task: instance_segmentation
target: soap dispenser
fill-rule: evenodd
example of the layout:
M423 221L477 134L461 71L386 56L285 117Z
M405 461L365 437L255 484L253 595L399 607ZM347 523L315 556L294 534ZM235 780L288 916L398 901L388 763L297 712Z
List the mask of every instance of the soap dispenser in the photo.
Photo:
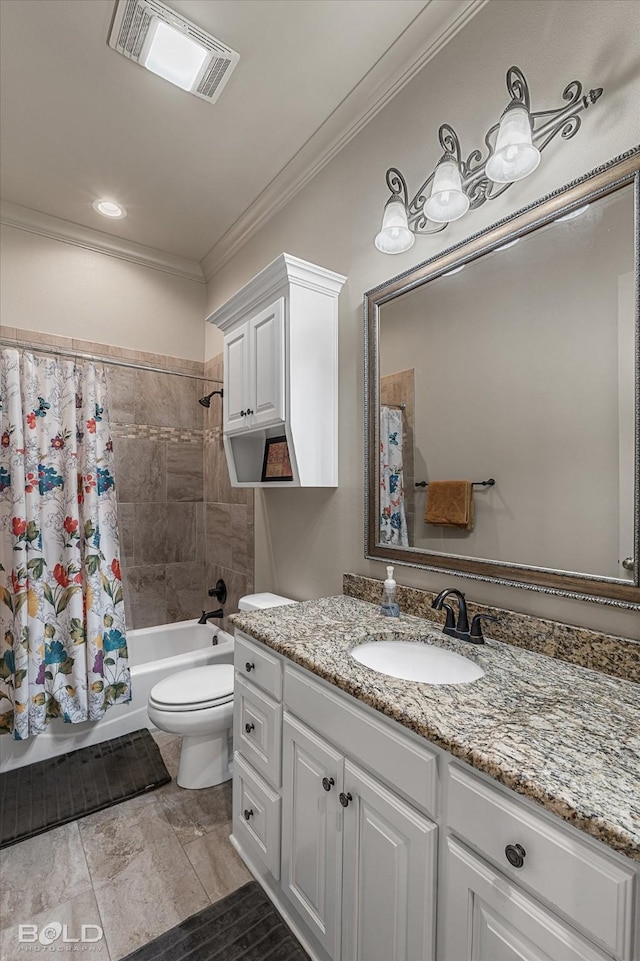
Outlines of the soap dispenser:
M380 611L384 616L395 617L400 617L400 611L396 595L397 591L396 582L393 577L394 570L393 566L387 566L387 578L384 582L380 607Z

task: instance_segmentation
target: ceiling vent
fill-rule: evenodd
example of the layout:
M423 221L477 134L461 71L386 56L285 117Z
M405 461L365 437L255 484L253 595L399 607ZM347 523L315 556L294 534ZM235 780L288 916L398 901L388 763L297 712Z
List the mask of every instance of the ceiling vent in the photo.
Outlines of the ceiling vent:
M239 60L239 54L194 24L157 0L118 0L109 40L109 46L134 62L147 68L198 97L211 103L216 102ZM163 58L168 43L171 54L174 49L179 61L176 66Z

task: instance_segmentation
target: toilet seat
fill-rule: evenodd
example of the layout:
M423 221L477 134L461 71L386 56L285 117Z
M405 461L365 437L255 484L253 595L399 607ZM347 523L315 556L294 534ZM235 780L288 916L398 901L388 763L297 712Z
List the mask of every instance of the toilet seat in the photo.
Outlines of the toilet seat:
M149 699L149 705L161 711L172 712L183 712L204 710L233 702L234 678L234 665L222 664L220 665L205 665L179 672L158 682L152 689Z

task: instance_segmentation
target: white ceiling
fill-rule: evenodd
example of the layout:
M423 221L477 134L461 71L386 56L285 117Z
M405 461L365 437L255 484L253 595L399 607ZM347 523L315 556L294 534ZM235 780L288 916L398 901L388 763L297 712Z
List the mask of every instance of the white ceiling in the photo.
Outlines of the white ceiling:
M237 243L259 216L263 218L282 201L281 191L300 183L393 94L487 0L170 0L169 5L239 52L241 59L217 105L204 103L127 60L106 45L116 0L1 0L1 199L196 262L234 235ZM91 209L95 197L112 197L126 206L128 218L110 222Z

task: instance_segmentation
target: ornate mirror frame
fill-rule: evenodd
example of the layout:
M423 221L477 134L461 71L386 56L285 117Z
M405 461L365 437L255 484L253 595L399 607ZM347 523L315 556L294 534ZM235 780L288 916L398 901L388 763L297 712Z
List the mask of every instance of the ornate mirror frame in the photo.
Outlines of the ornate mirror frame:
M459 576L631 609L640 609L640 277L640 145L617 158L512 215L366 293L364 297L365 345L365 558L454 574ZM634 580L630 581L588 574L567 573L539 567L379 544L378 518L379 486L379 310L382 305L459 266L473 261L489 251L527 234L567 213L629 184L634 184L634 219L636 287L635 294L635 401L636 405L634 475Z

